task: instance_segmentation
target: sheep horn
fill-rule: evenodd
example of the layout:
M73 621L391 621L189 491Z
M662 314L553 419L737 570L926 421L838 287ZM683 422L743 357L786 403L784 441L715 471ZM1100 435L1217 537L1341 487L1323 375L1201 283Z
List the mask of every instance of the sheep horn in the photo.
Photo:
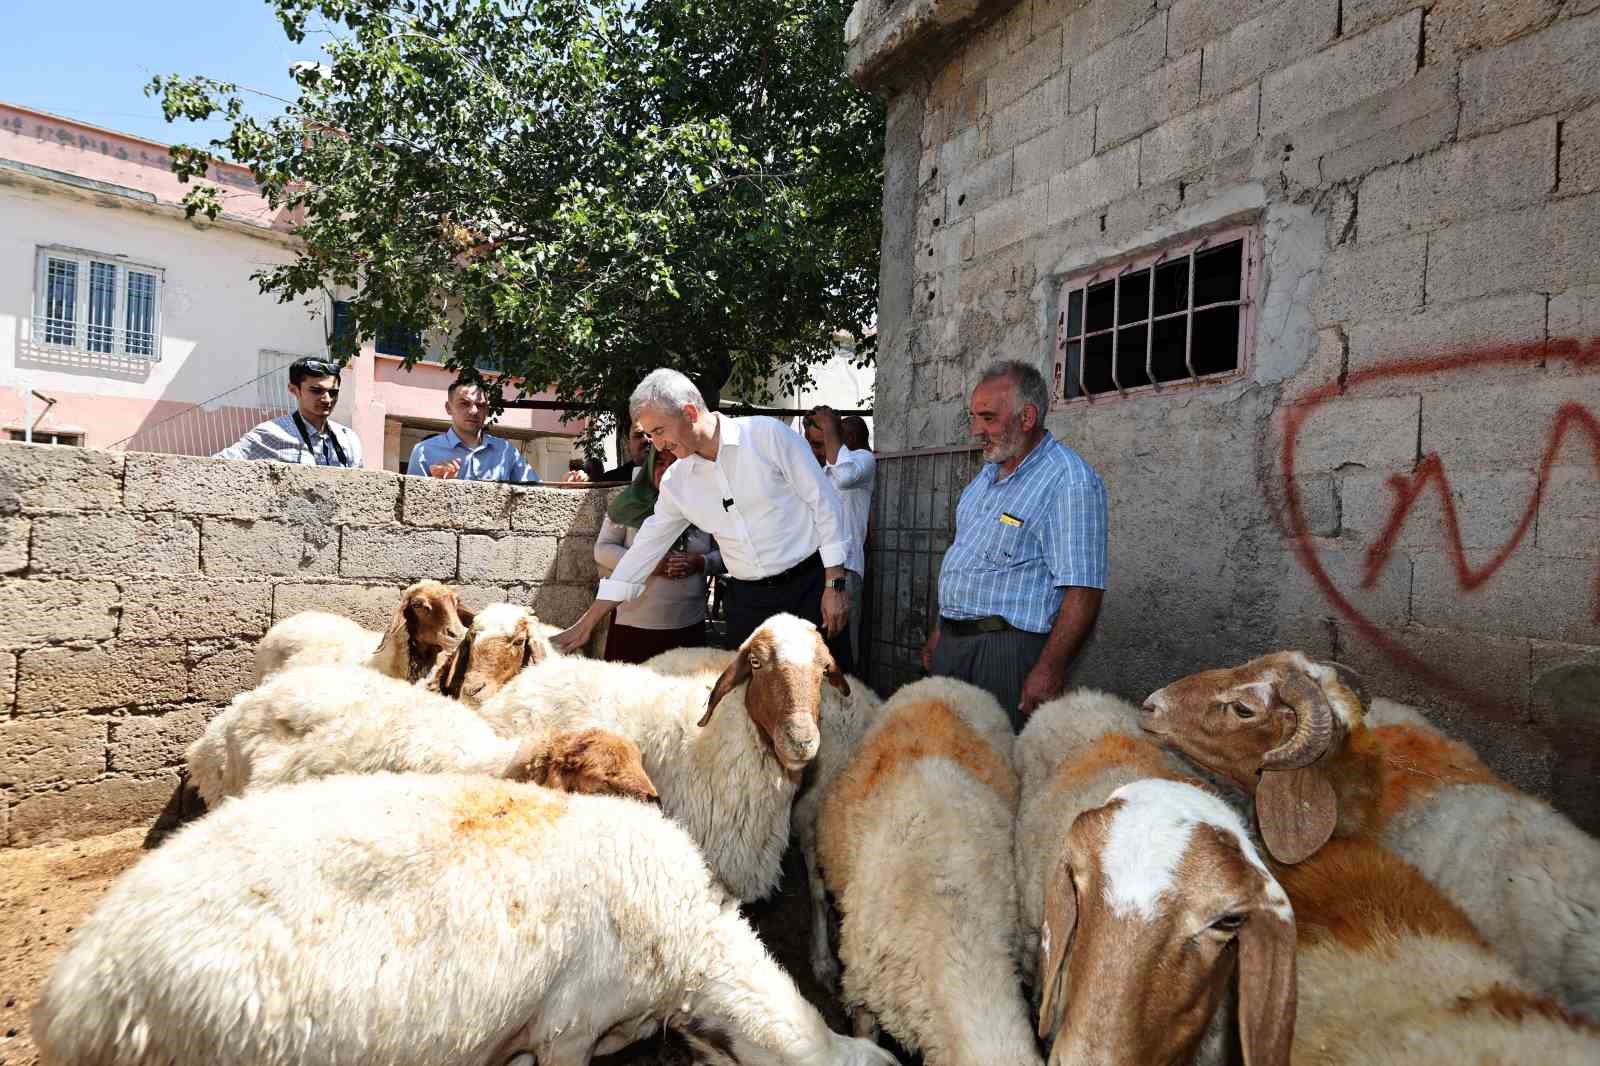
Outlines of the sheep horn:
M1334 733L1333 710L1320 686L1304 672L1295 671L1277 684L1277 696L1295 712L1296 726L1289 739L1263 756L1261 767L1262 771L1293 769L1307 766L1323 756L1330 748Z

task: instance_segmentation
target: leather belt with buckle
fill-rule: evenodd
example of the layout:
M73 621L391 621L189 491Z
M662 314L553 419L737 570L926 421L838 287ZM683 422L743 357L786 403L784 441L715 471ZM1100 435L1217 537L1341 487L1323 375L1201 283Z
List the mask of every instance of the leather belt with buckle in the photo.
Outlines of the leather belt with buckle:
M956 620L940 617L940 627L959 636L970 636L982 633L1004 632L1013 628L1003 617L996 615L970 620Z

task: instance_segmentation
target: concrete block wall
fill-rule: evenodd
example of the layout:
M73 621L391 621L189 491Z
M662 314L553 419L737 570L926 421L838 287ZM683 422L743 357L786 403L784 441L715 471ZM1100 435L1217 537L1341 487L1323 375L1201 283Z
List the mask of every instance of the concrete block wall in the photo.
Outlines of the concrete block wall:
M0 443L0 845L17 846L96 833L156 819L174 803L183 751L213 714L250 683L253 644L274 621L309 608L339 613L381 630L405 586L426 576L457 584L470 607L504 599L527 604L546 621L568 625L593 596L592 548L607 492L435 481L380 473Z
M1030 359L1051 377L1055 294L1066 274L1132 257L1225 223L1255 222L1263 244L1252 358L1234 381L1059 405L1047 423L1105 476L1112 500L1112 589L1076 680L1139 696L1177 675L1289 644L1346 660L1369 673L1375 690L1424 703L1521 786L1552 796L1600 830L1600 786L1593 772L1600 699L1558 679L1600 668L1600 214L1600 5L1588 0L1024 0L1017 2L862 1L848 33L852 75L889 100L875 443L887 451L964 443L965 404L978 367L998 356Z

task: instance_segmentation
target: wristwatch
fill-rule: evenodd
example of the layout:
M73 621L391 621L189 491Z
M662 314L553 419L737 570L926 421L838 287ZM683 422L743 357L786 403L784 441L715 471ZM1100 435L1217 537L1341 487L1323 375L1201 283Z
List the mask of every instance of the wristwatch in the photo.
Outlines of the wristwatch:
M825 588L843 592L847 589L847 579L842 576L825 581Z

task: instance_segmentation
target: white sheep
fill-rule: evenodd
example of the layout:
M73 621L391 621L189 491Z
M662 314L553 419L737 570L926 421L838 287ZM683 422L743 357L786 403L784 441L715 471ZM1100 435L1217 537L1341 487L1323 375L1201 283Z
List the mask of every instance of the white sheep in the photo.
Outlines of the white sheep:
M890 698L823 799L820 825L821 869L841 913L842 999L855 1014L857 1034L868 1031L875 1019L907 1048L921 1051L929 1065L1036 1066L1040 1060L1017 978L1017 906L1011 843L1017 794L1009 720L992 696L963 682L940 676L904 686Z
M1313 662L1299 652L1279 652L1230 669L1209 671L1176 681L1148 698L1143 725L1192 760L1252 794L1268 851L1289 862L1309 855L1333 836L1377 841L1413 865L1467 915L1500 954L1514 965L1534 989L1600 1021L1600 843L1541 801L1519 792L1495 776L1468 747L1437 732L1413 709L1376 699L1371 721L1358 678L1335 664Z
M474 616L464 637L439 659L427 682L426 688L459 699L470 706L479 706L525 668L541 663L549 656L559 654L549 638L560 629L543 623L524 606L504 602L488 604Z
M413 682L426 677L440 654L462 639L474 615L462 605L455 590L439 582L425 579L406 588L384 632L375 633L342 616L316 611L300 612L273 625L254 649L254 679L256 683L287 667L320 664L362 664L385 675Z
M480 773L546 784L563 784L571 791L604 791L652 801L656 796L632 741L596 730L565 732L532 739L501 738L471 710L454 701L363 668L312 666L285 670L241 695L211 721L186 753L190 779L208 806L247 792L335 774L393 771Z
M698 1050L749 1064L882 1066L895 1061L876 1046L830 1032L709 875L692 839L649 806L609 797L579 796L479 776L381 774L321 779L233 800L177 834L113 884L53 970L33 1014L34 1032L45 1066L154 1066L175 1063L246 1066L371 1062L391 1066L501 1066L531 1054L541 1066L582 1066L665 1024L683 1033Z
M818 855L818 823L825 790L847 764L858 743L884 703L872 688L853 675L847 674L848 696L831 687L823 689L819 748L794 801L791 816L792 834L798 843L806 869L811 908L810 959L814 976L824 988L838 989L838 963L830 942L831 915ZM715 676L728 666L733 652L712 648L687 648L668 651L651 658L643 665L657 673L686 676L702 673Z
M665 811L681 823L700 845L712 870L742 901L763 898L777 886L790 829L791 805L804 771L817 753L823 684L850 691L814 624L782 613L764 621L715 680L705 673L669 677L638 665L557 656L522 672L477 710L502 737L522 737L595 725L629 737L638 744Z

